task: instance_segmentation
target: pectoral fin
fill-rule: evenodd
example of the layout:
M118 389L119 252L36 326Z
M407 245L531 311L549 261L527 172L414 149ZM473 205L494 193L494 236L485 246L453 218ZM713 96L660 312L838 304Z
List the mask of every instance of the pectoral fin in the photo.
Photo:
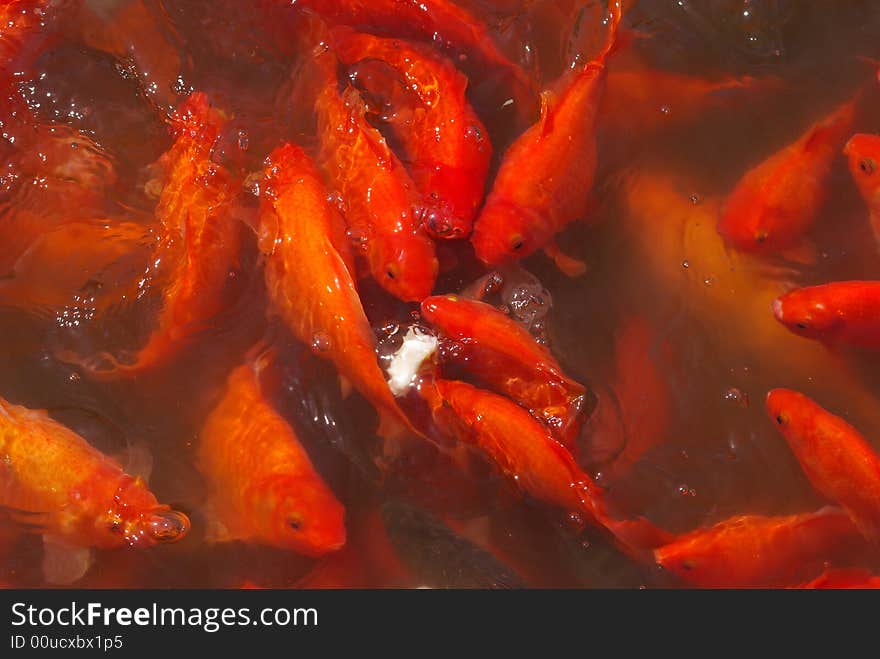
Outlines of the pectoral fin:
M56 585L66 585L73 584L84 576L93 562L93 553L90 548L72 545L57 536L43 535L43 542L44 551L42 565L44 577L48 583Z
M543 249L548 257L552 259L561 272L570 277L578 277L583 275L586 271L587 267L585 262L574 258L567 255L562 252L555 242L552 242Z

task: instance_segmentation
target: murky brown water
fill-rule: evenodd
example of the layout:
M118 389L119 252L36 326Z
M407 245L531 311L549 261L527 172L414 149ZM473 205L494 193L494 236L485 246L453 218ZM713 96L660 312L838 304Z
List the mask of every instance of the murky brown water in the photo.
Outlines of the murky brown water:
M282 139L310 140L277 120L288 111L277 106L297 57L285 23L293 9L262 2L146 0L127 22L112 19L129 3L94 0L83 13L59 11L59 33L16 86L46 134L88 137L79 150L25 162L4 155L0 256L6 277L0 284L0 396L18 404L45 409L111 455L152 457L150 486L160 499L190 514L194 529L182 543L148 550L103 552L77 587L223 587L481 585L510 580L507 569L528 586L623 587L676 585L669 576L626 560L597 536L572 532L556 512L517 495L495 475L473 482L452 472L431 449L401 459L381 482L372 461L374 412L355 394L343 401L334 371L268 322L255 241L250 240L228 289L228 311L170 367L127 381L99 384L54 357L60 349L121 354L143 344L162 296L149 287L138 301L118 304L113 293L137 281L150 261L151 234L131 238L129 249L96 275L75 264L55 275L70 256L64 245L85 246L106 238L62 234L29 266L1 253L20 236L21 209L90 221L109 218L148 227L152 220L149 166L171 145L161 114L190 90L201 90L234 118L216 156L244 179ZM863 58L880 58L880 5L865 1L640 0L625 22L647 34L611 60L610 95L616 71L657 69L715 80L734 75L774 80L765 87L718 92L694 114L682 99L659 95L644 103L617 105L601 122L596 222L574 224L560 239L561 246L590 265L583 278L566 278L541 254L524 262L553 298L544 323L550 346L571 375L595 388L600 406L580 439L581 460L620 504L674 531L683 531L739 513L783 514L818 509L822 504L763 410L765 391L778 385L800 389L880 442L879 358L865 352L836 354L787 332L756 304L792 285L880 276L880 260L862 204L841 157L835 162L831 195L811 236L819 254L812 265L754 263L723 252L680 228L695 219L714 224L713 208L747 168L790 141L875 74ZM285 348L277 407L296 427L316 464L346 507L350 542L343 556L323 562L242 543L218 544L204 541L204 485L191 460L200 425L220 394L227 373L269 329ZM558 75L568 58L564 0L472 0L491 20L501 43L546 82ZM0 582L19 587L42 586L40 537L22 536L3 548ZM406 319L412 308L397 304L365 281L361 293L375 327ZM441 276L437 291L457 291L483 274L464 245L443 258L460 264ZM874 90L864 101L857 131L880 133L880 91ZM478 106L498 139L510 139L511 126L497 108ZM380 513L385 502L402 500L435 520L386 512L387 538ZM641 434L652 437L651 445L629 465L621 462ZM436 528L439 519L503 563L477 552L459 538ZM258 202L248 187L236 212L246 221ZM72 197L71 180L97 192L86 198ZM46 177L46 167L56 166L69 174Z

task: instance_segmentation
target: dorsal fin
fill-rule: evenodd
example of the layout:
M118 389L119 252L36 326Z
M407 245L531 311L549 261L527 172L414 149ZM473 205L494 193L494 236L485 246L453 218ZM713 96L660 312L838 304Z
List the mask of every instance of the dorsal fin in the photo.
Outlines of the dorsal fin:
M556 101L556 95L551 90L543 90L540 95L541 104L539 121L540 129L539 135L541 139L553 131L553 107Z

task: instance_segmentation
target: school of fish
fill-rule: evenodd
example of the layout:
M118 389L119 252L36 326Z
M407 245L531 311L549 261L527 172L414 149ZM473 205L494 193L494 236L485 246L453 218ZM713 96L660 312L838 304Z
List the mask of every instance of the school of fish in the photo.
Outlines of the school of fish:
M100 328L53 345L47 354L79 383L131 392L158 382L236 324L254 328L247 344L228 349L229 361L192 373L203 392L192 430L147 446L147 453L178 449L203 495L189 500L152 469L134 443L101 451L87 424L67 426L51 396L0 394L0 558L35 538L42 541L42 585L77 585L110 552L124 565L144 553L249 548L282 553L307 566L291 587L332 588L386 586L529 587L535 567L516 552L514 527L505 541L485 530L494 509L530 505L552 532L582 549L595 539L664 588L878 588L880 579L880 438L863 435L858 425L880 429L880 405L850 356L880 350L880 278L798 284L789 274L816 265L823 247L816 244L834 176L848 176L861 204L859 221L880 246L880 138L869 116L880 87L875 62L865 55L863 82L748 162L725 190L695 201L693 182L658 161L615 172L602 144L666 131L755 97L785 93L779 80L738 75L709 80L654 69L633 53L652 33L629 19L636 0L561 0L537 11L569 40L554 69L511 49L479 2L370 0L258 3L248 21L263 45L230 46L227 67L261 76L262 47L284 63L271 107L258 107L223 85L187 86L200 53L224 50L209 29L194 39L191 54L162 21L175 20L174 3L128 0L110 8L83 0L0 0L0 309L23 314L38 308L67 329ZM677 415L676 362L693 358L668 323L631 311L610 346L611 365L593 372L556 351L547 303L551 296L525 267L544 259L564 280L591 280L594 264L570 237L580 222L592 232L612 203L629 250L652 280L643 295L669 298L675 317L737 340L737 354L780 374L777 386L762 393L765 420L812 491L814 510L766 505L709 518L693 528L671 528L625 490L647 458L663 451ZM137 92L134 116L156 134L116 154L99 133L48 115L28 89L38 89L41 65L70 45L92 51ZM374 426L337 420L332 409L365 408ZM371 495L353 502L339 474L350 473ZM529 16L532 2L498 2L503 11ZM453 513L455 505L491 511L470 520ZM660 97L675 101L663 114L646 110ZM158 418L176 413L149 399ZM198 406L167 396L164 405ZM332 374L328 392L316 373ZM330 448L314 450L320 432Z

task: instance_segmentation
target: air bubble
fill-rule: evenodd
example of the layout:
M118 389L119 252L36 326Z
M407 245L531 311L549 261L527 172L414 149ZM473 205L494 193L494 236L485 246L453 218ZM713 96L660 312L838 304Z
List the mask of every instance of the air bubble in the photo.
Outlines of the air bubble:
M312 348L318 352L328 352L332 347L332 342L329 336L323 333L317 333L313 336L312 343Z

